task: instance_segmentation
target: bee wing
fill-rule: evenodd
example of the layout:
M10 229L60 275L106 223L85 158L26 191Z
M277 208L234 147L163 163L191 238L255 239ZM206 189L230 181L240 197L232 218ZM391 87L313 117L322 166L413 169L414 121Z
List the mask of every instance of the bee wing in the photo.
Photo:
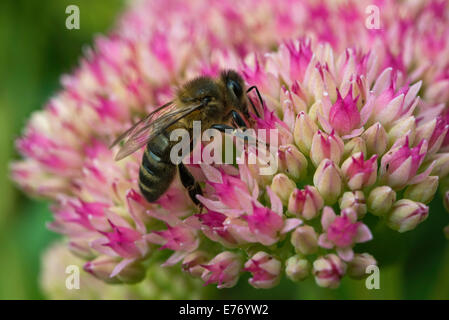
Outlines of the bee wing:
M181 108L177 108L176 105L172 102L157 109L153 112L137 123L116 139L111 146L112 147L116 145L124 139L127 139L116 155L115 160L118 161L130 155L145 145L156 136L172 125L191 113L201 108L204 104L194 104ZM163 110L161 109L170 106L171 108L167 110Z
M123 140L128 138L139 131L145 129L156 117L157 119L158 114L165 109L174 105L172 101L169 102L159 107L155 110L150 113L132 126L113 141L113 142L109 147L109 149L111 149L118 144Z

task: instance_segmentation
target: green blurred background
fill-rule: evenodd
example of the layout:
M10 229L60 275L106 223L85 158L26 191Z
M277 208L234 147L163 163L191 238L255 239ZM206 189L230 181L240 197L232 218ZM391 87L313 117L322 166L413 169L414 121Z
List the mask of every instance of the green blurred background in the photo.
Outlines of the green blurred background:
M91 44L95 34L105 32L112 26L116 17L125 4L123 0L61 0L55 1L1 0L0 8L0 111L0 299L45 299L38 283L40 256L45 248L59 236L46 229L45 224L52 219L47 202L29 199L9 181L8 162L19 157L14 149L14 143L31 113L39 109L50 96L58 90L60 76L74 69L82 52L82 47ZM271 298L340 299L355 298L396 299L400 298L415 299L449 299L449 243L443 236L441 228L449 222L449 217L441 205L441 199L437 198L432 202L429 219L414 231L404 234L399 234L383 227L374 217L370 217L368 222L373 231L375 240L356 248L358 252L370 252L379 260L381 290L366 290L363 281L343 280L341 287L336 290L318 289L312 278L298 285L285 280L277 287L268 291L252 289L247 283L248 275L241 279L238 286L229 290L209 290L210 298ZM80 7L81 30L66 30L65 25L65 7L74 3Z

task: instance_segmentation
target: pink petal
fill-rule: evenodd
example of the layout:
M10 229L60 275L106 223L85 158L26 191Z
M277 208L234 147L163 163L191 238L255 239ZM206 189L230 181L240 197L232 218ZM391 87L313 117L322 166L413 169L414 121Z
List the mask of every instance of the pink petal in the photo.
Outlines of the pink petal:
M124 268L135 260L134 258L127 258L129 259L124 259L114 267L113 271L112 271L110 276L111 278L114 277L121 272Z
M336 250L341 259L345 261L350 261L353 259L354 255L354 253L351 247L347 247L343 248L337 248Z
M334 244L327 238L327 234L324 233L319 236L318 243L320 247L328 249L332 249L334 246Z
M200 166L208 181L209 180L210 182L222 184L223 183L222 176L221 172L217 169L210 165L203 163L201 163Z
M294 229L298 226L302 224L302 222L300 219L294 218L289 218L291 219L286 219L284 223L284 227L280 230L281 234L285 234Z
M328 207L326 207L323 209L323 213L321 219L321 223L324 230L326 231L332 223L335 220L336 216L332 208Z
M283 206L281 201L279 197L273 192L269 186L267 186L266 189L270 199L271 205L271 210L275 212L281 216L283 215Z
M179 262L180 261L186 256L190 253L189 252L177 251L168 258L166 262L164 262L161 266L163 267L172 266Z
M359 129L354 129L350 134L342 136L342 139L346 140L349 139L356 137L363 133L364 129L362 128L357 128Z
M368 227L364 224L361 223L358 228L357 233L354 239L356 243L366 242L372 239L372 234Z
M427 169L423 172L413 177L408 183L409 185L416 184L422 181L426 178L428 177L436 163L436 161L433 161Z

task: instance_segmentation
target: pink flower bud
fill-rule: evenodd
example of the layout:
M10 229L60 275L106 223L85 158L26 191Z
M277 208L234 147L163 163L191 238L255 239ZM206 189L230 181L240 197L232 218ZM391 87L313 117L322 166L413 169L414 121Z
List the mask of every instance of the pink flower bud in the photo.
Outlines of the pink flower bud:
M69 242L68 245L69 250L75 255L84 259L87 260L93 259L96 255L93 249L92 249L90 245L90 241L87 239L74 239Z
M315 166L317 166L321 163L323 159L329 159L338 164L340 161L343 154L344 148L344 144L340 137L334 134L334 131L329 135L325 133L320 130L317 130L313 137L311 149L310 153L310 157Z
M369 266L373 265L377 265L377 262L373 256L367 253L363 253L361 254L355 254L353 260L349 261L347 267L348 265L347 274L352 278L357 279L361 279L365 278L368 274L366 271Z
M430 202L433 198L437 190L438 186L438 180L439 180L438 176L429 176L419 183L407 187L404 193L404 197L414 201L420 202L426 204Z
M281 172L283 172L295 180L298 180L306 174L308 162L304 155L293 145L285 145L280 147L278 153L279 161L279 168Z
M449 225L447 226L443 229L446 239L447 238L449 241Z
M440 177L441 179L449 174L449 153L438 153L429 157L429 161L435 161L434 166L431 172L431 175L435 175Z
M304 112L300 112L297 117L295 124L294 131L294 140L300 151L305 154L309 154L312 144L312 140L314 135L318 128L314 121L310 118L308 114Z
M296 251L306 255L315 253L318 248L318 236L313 227L309 226L304 226L296 228L292 233L291 236L291 244L295 247Z
M201 277L207 283L205 284L216 283L218 288L228 288L232 287L237 283L240 273L242 269L242 262L240 256L234 253L228 251L224 251L215 257L206 265L201 265L205 269Z
M287 277L293 281L301 281L305 279L309 276L310 272L310 264L307 259L302 258L296 255L291 257L286 261L286 268L285 270Z
M360 152L364 154L365 157L367 153L366 145L365 140L360 137L356 137L345 143L344 148L343 159L347 159L351 156Z
M407 199L403 199L396 202L393 206L391 211L387 217L387 225L391 228L400 232L404 232L412 230L420 223L427 219L428 213L428 207L422 203L416 202Z
M404 119L400 118L389 131L388 133L389 145L391 146L392 145L403 137L407 135L410 141L410 144L412 144L414 140L415 134L416 124L416 120L414 116L410 116L410 117Z
M352 192L345 192L342 197L339 201L340 208L341 210L348 209L348 208L354 210L357 214L358 219L360 219L364 217L367 211L367 207L365 197L362 191L354 191Z
M357 107L357 103L358 97L353 100L352 94L352 90L350 90L343 100L341 96L339 91L337 89L337 100L331 108L329 114L329 123L336 131L340 136L348 135L355 129L360 128L361 120L360 113Z
M398 119L405 114L409 113L415 107L418 100L416 96L421 85L421 81L407 88L396 91L394 87L396 81L391 78L389 87L378 95L374 103L374 110L372 114L373 121L378 121L384 125L388 125ZM384 70L384 73L392 73L391 68Z
M304 219L308 220L312 219L318 215L320 211L324 204L324 202L320 194L316 188L312 186L305 186L303 190L296 189L291 193L288 204L288 211L293 214Z
M252 273L252 276L249 280L249 282L253 287L266 289L271 288L275 286L279 283L281 271L281 262L270 255L262 251L260 251L253 256L250 260L246 262L244 270Z
M449 191L446 191L444 195L443 202L444 206L447 212L448 211L449 213Z
M323 256L314 261L313 266L313 271L317 285L322 286L320 287L336 288L339 286L341 278L343 277L346 271L346 265L337 255L333 254L330 254Z
M290 195L297 185L284 174L280 173L273 177L271 188L275 194L279 197L284 204L287 206Z
M121 260L117 258L104 255L102 255L91 261L87 262L84 266L84 270L99 279L104 281L108 283L137 283L141 281L145 276L146 272L146 268L141 264L137 262L133 262L129 263L122 267L121 265L125 260Z
M347 183L348 187L352 190L358 190L370 186L375 183L377 176L377 155L373 155L370 159L365 161L363 153L358 153L347 159L342 165L341 169L343 173Z
M410 148L407 137L403 146L392 149L382 157L381 164L380 173L386 183L394 189L401 189L405 186L414 182L419 182L413 180L426 154L426 145L425 140L419 143L416 147Z
M396 200L396 192L388 186L383 186L375 188L371 191L367 199L368 209L369 212L377 216L383 216L389 212L393 204Z
M432 154L439 150L442 144L446 137L449 126L445 120L441 117L437 117L437 118L427 122L419 125L416 130L416 134L415 141L420 141L424 140L424 139L428 141L428 154Z
M324 159L320 164L317 169L314 175L313 180L314 184L327 204L334 204L337 200L341 193L342 187L342 183L338 167L332 161L328 159Z
M208 262L207 253L200 251L196 251L189 254L183 259L182 263L182 267L183 271L187 272L194 277L201 277L205 269L202 265Z
M386 150L387 146L388 138L386 131L380 123L375 123L365 131L362 135L362 137L365 141L368 154L371 155L375 154L379 156L383 155Z

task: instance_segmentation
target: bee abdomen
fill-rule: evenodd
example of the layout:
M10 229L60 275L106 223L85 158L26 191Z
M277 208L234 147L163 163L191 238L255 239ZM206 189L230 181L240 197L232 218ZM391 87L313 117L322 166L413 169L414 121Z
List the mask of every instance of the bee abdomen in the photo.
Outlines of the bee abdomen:
M149 202L153 202L160 198L160 197L168 188L173 180L176 172L176 168L174 164L169 161L170 148L166 135L160 135L148 143L148 144L143 155L139 173L139 186L142 193Z

